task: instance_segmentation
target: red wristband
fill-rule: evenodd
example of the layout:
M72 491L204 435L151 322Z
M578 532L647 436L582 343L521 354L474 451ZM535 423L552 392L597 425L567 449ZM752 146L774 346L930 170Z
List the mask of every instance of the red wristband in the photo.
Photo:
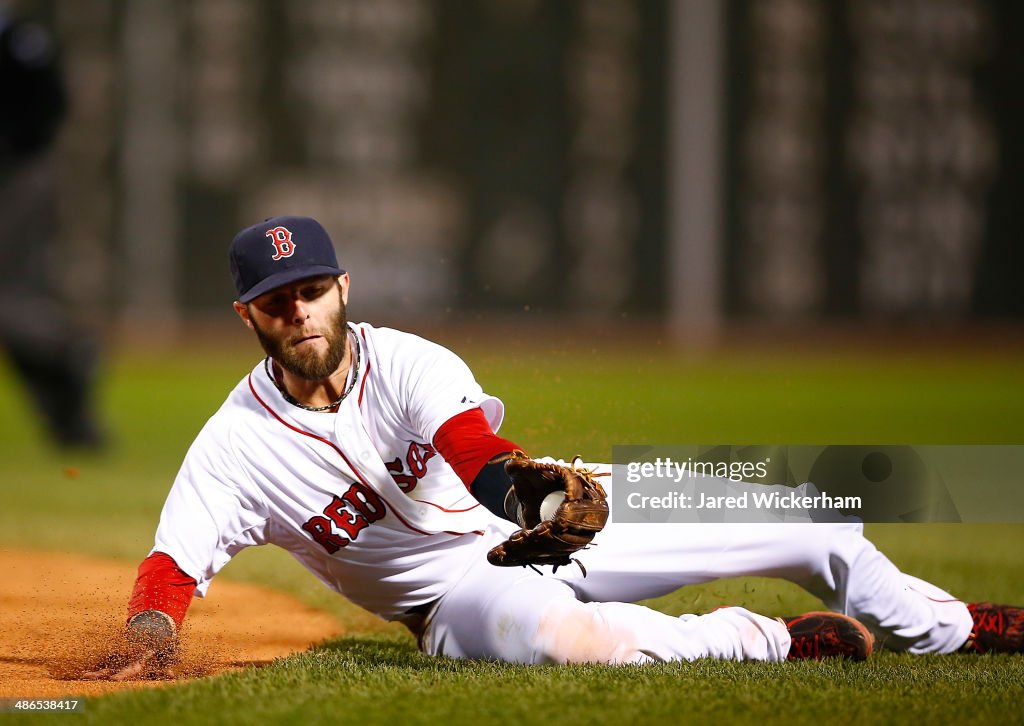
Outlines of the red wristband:
M162 552L155 552L141 562L129 603L128 618L147 610L158 610L171 616L177 627L180 627L193 597L197 583L193 578L180 569L174 559Z

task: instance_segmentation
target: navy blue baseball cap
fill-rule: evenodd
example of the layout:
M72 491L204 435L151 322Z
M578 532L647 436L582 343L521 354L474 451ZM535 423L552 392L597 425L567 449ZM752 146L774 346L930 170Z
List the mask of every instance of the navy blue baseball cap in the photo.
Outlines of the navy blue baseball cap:
M232 242L230 252L230 266L240 302L245 303L277 287L306 278L324 275L340 275L345 272L338 265L333 244L325 229L315 219L298 216L279 216L264 220L239 232Z

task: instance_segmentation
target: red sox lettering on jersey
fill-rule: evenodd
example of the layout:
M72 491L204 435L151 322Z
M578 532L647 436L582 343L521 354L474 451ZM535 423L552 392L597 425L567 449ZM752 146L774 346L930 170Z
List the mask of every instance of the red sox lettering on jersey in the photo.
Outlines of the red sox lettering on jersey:
M329 553L333 554L356 538L364 528L384 517L387 511L384 501L371 489L357 482L352 484L341 497L335 496L323 510L323 514L312 517L303 524L302 528ZM407 495L427 473L427 462L437 453L433 446L418 442L411 442L404 461L399 456L385 464L396 483ZM332 528L332 524L347 535L342 536ZM410 473L406 473L404 466L407 462Z
M277 260L284 258L291 257L295 251L295 244L292 238L292 233L286 228L282 226L278 226L271 229L267 230L266 235L272 242L275 249L275 253L272 259Z
M356 482L352 484L341 497L334 496L329 504L323 510L323 516L315 516L306 521L302 526L328 553L333 554L359 536L360 532L370 524L383 518L387 512L385 505L379 496L370 489ZM347 535L343 536L332 530L332 524Z
M392 473L392 477L401 489L407 494L414 490L417 484L427 473L427 462L438 453L432 445L419 442L411 442L404 458L398 457L386 462L387 469Z

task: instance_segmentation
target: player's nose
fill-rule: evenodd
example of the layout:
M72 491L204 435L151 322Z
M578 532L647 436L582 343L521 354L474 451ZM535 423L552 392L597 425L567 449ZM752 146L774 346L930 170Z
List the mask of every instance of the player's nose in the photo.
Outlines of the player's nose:
M300 299L294 299L292 305L292 320L294 324L303 324L310 316L308 307L308 303Z

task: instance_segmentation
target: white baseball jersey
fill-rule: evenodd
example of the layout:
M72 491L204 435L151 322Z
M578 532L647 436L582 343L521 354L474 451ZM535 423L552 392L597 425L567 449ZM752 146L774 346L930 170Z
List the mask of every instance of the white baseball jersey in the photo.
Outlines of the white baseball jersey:
M415 606L438 599L473 561L485 558L483 531L489 526L509 531L511 526L482 507L431 444L437 429L454 415L479 406L495 431L504 413L501 401L484 393L463 361L447 349L413 335L366 324L352 324L350 338L358 348L359 365L354 386L336 414L306 411L283 400L262 361L241 381L202 430L188 452L163 509L154 549L172 556L182 570L197 580L197 594L204 595L212 577L238 552L247 546L273 543L286 549L328 586L381 617L392 618Z

